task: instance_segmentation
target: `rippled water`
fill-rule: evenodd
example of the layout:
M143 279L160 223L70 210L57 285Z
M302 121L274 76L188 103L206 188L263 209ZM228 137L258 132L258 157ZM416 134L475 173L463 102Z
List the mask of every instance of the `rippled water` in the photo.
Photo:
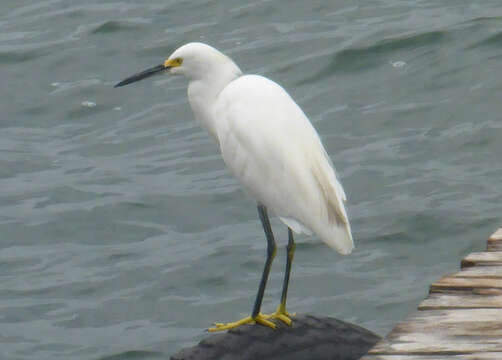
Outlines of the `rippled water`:
M0 110L0 354L2 359L159 359L200 340L212 321L231 321L250 312L264 261L265 243L253 201L247 198L227 172L214 144L193 120L187 103L184 79L160 77L121 89L111 88L120 79L163 61L178 45L191 41L206 41L230 55L245 72L263 74L281 83L303 107L322 136L349 197L348 207L357 248L350 257L341 257L316 240L299 239L289 299L290 310L330 315L356 323L384 335L426 295L428 284L441 275L456 270L461 256L484 247L487 236L501 223L502 133L501 111L502 7L499 1L425 0L323 1L148 1L146 5L131 1L107 1L44 0L0 3L0 50L1 84ZM274 310L280 296L286 229L273 220L281 245L266 296L264 311Z

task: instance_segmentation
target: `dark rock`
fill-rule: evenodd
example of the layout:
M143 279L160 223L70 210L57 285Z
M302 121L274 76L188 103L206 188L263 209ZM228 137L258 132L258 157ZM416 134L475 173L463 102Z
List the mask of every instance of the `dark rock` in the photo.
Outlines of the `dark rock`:
M171 360L301 360L305 359L322 360L326 359L335 360L353 360L361 358L381 337L359 326L328 317L318 317L310 315L298 315L293 318L293 326L289 327L280 321L274 321L278 325L276 330L259 325L244 325L230 331L209 336L194 347L186 348L171 356Z

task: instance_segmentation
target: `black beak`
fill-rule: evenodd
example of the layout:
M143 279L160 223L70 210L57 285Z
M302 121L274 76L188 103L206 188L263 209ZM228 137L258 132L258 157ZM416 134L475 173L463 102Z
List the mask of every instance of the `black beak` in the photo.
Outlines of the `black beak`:
M143 71L133 75L116 84L114 87L119 87L147 78L156 74L159 74L168 69L170 69L163 64L161 64L156 66Z

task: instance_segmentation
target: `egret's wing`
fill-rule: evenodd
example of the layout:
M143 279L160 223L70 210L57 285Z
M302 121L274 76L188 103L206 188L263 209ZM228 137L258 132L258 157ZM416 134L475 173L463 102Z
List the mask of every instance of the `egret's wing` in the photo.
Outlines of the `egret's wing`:
M216 115L225 119L218 130L218 137L222 154L226 164L249 192L260 201L275 210L277 215L293 219L315 231L310 223L317 221L314 217L326 217L331 225L348 227L350 243L352 243L346 212L343 203L346 197L342 187L336 177L334 169L317 133L303 112L281 86L261 76L248 75L239 78L228 85L220 95L220 100L216 109Z

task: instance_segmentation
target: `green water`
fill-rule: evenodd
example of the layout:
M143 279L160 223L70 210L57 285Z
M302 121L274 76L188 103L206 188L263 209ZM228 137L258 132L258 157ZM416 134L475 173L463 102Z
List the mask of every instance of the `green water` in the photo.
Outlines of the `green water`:
M346 190L356 249L350 257L341 257L316 239L299 238L289 295L290 311L329 315L358 324L384 335L426 296L429 284L443 274L456 271L461 257L484 247L487 236L502 223L501 105L502 5L499 1L376 0L372 1L150 1L103 1L45 0L0 3L0 358L6 359L160 359L199 341L213 321L233 321L251 311L265 256L265 242L254 204L228 174L214 144L193 120L186 98L186 82L180 78L159 77L117 90L112 85L133 73L162 62L177 46L190 41L204 41L229 54L245 72L263 74L282 84L307 113L322 137ZM264 302L264 311L274 310L280 297L286 240L286 229L274 218L273 224L280 246Z

